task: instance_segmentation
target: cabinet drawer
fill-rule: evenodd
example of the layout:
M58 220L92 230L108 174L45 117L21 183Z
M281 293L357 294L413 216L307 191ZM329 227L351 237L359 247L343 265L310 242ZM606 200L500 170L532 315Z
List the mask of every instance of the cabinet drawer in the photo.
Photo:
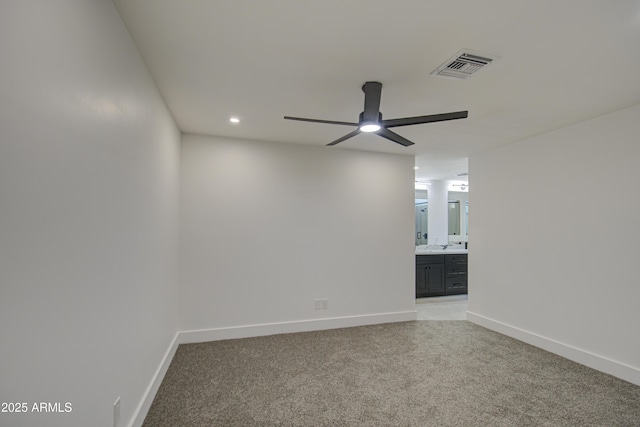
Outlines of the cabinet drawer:
M446 292L448 293L460 291L461 292L467 292L467 277L461 277L459 278L446 278Z
M467 265L465 264L445 264L445 273L446 277L467 276Z
M445 255L447 264L467 264L468 256L467 254L447 254L449 255Z
M444 255L416 255L416 264L444 264Z

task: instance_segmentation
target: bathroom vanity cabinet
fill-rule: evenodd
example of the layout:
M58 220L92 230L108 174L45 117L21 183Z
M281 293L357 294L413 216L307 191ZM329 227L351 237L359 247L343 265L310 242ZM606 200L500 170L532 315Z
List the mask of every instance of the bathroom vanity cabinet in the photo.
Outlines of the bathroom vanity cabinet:
M428 254L426 255L416 255L416 297L425 297L462 294L467 294L467 254Z

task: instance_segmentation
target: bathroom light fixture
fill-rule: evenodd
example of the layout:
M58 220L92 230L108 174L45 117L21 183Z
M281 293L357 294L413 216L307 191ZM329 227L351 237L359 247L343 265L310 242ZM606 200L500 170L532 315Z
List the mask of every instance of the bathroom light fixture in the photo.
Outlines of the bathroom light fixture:
M232 123L239 123L240 121L240 119L236 117L232 117L228 120Z
M420 168L418 166L414 166L414 170L418 170Z
M470 186L467 184L453 184L450 186L455 187L461 187L459 188L463 191L465 190Z

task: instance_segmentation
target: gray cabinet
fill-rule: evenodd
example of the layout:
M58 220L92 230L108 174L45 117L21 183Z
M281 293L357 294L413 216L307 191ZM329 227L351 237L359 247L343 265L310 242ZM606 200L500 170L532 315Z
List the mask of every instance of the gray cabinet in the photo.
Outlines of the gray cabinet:
M467 261L468 257L467 254L447 254L445 257L445 295L459 294L463 294L467 293Z
M416 255L416 297L424 297L463 294L467 293L467 254L447 254L445 255L435 254L433 255Z
M444 255L416 255L416 297L432 296L445 294L445 259Z

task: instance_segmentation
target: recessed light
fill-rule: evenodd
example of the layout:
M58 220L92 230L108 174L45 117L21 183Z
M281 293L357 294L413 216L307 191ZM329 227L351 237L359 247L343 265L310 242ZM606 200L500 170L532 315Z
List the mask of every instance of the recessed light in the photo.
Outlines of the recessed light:
M414 170L418 170L420 168L418 166L414 166Z
M232 123L239 123L240 121L240 119L236 117L232 117L228 120Z

